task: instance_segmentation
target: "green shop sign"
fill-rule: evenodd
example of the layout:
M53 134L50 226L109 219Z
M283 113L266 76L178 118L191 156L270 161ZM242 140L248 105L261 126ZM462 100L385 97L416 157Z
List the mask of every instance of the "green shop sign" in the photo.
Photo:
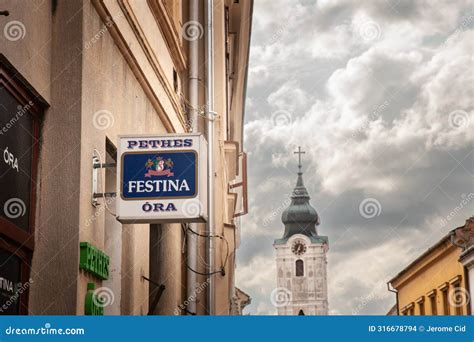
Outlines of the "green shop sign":
M95 284L93 283L88 283L87 287L87 291L85 299L85 315L88 315L101 316L105 313L103 308L104 307L102 299L98 295L94 293L95 288Z
M79 268L87 271L101 279L104 280L108 279L109 273L109 256L107 255L99 249L93 246L87 242L80 242L80 263Z

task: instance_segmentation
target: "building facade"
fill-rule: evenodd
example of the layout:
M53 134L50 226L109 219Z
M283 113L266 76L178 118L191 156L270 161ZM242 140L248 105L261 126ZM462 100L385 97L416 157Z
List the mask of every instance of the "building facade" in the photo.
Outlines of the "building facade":
M468 270L460 261L462 249L452 242L451 233L445 236L438 242L415 260L397 275L389 281L389 285L397 295L397 311L399 315L467 315L471 314L469 303L471 296L469 289ZM472 218L466 221L465 229L472 229L474 221Z
M243 311L246 306L250 304L251 304L251 298L248 294L236 287L235 289L235 293L234 298L232 302L232 309L231 311L232 315L243 315Z
M309 202L310 197L304 185L300 162L296 185L291 196L291 202L289 206L282 214L282 221L285 227L283 237L275 240L274 245L276 252L277 280L277 287L271 297L278 310L278 315L328 315L327 263L328 237L319 235L316 228L320 223L318 214Z
M459 261L465 268L466 281L468 285L468 294L470 294L469 304L469 308L472 316L474 312L474 301L471 296L474 295L474 216L471 216L466 222L464 226L455 229L450 233L452 243L461 249L461 253Z
M240 216L246 213L246 167L242 136L246 82L253 1L102 0L42 1L1 0L0 10L9 14L0 16L0 94L1 98L0 147L4 158L0 168L0 254L2 262L0 276L9 289L1 292L2 313L42 315L82 314L131 315L162 314L230 314L235 291L234 280L235 253L240 241ZM151 134L184 133L193 131L202 133L213 146L213 174L211 180L214 198L212 237L206 224L122 224L115 219L116 163L117 136L128 134ZM92 163L97 158L107 167L99 168L95 178ZM214 134L209 136L207 126L212 113ZM212 83L214 94L211 105L206 94ZM212 8L212 26L208 26L209 8ZM209 257L216 269L208 270ZM212 56L206 53L207 46L212 46ZM93 196L95 187L101 195Z

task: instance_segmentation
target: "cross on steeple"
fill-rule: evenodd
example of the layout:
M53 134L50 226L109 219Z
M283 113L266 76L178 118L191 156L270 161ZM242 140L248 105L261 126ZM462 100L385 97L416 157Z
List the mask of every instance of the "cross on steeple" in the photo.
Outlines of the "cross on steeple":
M298 164L299 172L301 172L301 166L302 168L301 161L301 155L304 154L305 154L305 152L301 150L301 146L298 146L298 151L294 152L294 154L298 154L298 160L299 160Z

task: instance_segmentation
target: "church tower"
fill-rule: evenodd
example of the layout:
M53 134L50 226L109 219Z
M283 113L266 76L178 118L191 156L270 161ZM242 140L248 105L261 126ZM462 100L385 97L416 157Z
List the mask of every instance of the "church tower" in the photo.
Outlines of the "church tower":
M285 227L283 237L274 241L274 247L276 251L277 277L277 287L272 294L272 302L277 307L279 315L328 315L327 266L328 236L318 235L316 228L320 223L318 214L309 202L310 197L304 185L301 161L301 147L295 153L299 155L299 161L296 185L291 196L291 204L282 214L282 221Z

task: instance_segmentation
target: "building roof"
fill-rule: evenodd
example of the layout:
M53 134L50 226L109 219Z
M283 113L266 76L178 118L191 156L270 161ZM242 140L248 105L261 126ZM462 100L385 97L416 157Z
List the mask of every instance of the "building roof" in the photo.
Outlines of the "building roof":
M320 224L319 216L316 210L311 205L309 201L310 197L303 181L303 174L301 170L301 163L300 161L296 185L291 196L291 202L288 208L285 209L282 214L281 219L285 227L285 230L282 238L275 240L275 244L284 244L292 236L298 234L306 235L313 243L327 243L329 239L325 236L319 236L317 233L316 226Z
M474 218L472 217L466 220L466 224L451 231L440 239L439 241L429 248L423 253L419 256L401 271L388 282L391 283L395 281L410 270L414 266L423 260L424 258L444 244L448 245L452 245L458 247L452 243L452 237L454 233L458 230L463 229L471 229L473 221L474 223Z

